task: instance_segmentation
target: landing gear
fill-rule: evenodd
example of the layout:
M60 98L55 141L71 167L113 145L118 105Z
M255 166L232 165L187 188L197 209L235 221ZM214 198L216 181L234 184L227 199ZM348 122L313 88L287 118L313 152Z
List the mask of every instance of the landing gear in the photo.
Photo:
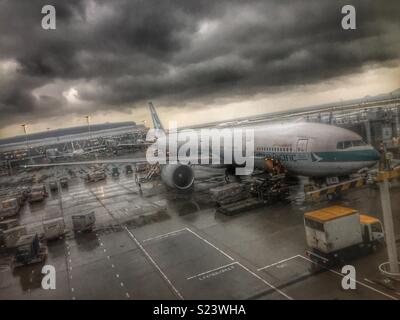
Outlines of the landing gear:
M226 183L229 183L230 181L230 176L234 176L236 182L241 182L241 180L240 176L236 175L236 168L232 166L230 166L225 169L225 176L224 178Z

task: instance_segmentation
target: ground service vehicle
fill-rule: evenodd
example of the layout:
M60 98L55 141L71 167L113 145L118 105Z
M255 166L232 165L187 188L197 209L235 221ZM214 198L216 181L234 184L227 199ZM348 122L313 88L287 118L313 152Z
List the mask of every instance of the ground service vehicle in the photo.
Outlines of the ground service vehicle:
M16 252L14 260L14 267L18 267L35 263L41 262L45 260L47 256L47 247L40 243L39 238L37 234L28 234L30 235L25 235L21 237L18 241L16 245Z
M128 174L132 174L133 172L132 166L130 165L126 165L125 168L125 173Z
M334 265L338 263L370 252L375 249L377 245L383 241L384 235L381 222L376 218L369 216L359 214L357 210L339 206L330 207L306 213L304 216L304 220L306 235L306 239L309 249L307 253L313 261L327 265Z
M58 186L57 181L54 180L49 182L49 187L52 192L57 192L58 190Z
M68 186L68 179L66 177L62 177L61 179L60 177L60 184L62 188L67 188Z
M118 167L113 167L112 170L112 176L115 177L119 177L120 173Z

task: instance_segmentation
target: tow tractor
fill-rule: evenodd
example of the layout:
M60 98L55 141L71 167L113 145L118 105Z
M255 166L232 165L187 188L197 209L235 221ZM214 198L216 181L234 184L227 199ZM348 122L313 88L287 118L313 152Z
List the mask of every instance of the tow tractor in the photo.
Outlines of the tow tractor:
M41 243L37 234L32 234L26 235L20 237L16 244L16 251L14 261L14 267L19 267L32 264L37 263L43 262L47 257L48 252L47 247Z

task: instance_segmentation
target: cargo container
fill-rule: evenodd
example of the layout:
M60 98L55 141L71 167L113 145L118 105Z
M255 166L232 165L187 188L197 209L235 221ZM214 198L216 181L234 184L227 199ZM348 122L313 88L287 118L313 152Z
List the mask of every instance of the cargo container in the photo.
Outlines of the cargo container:
M37 185L32 187L28 198L29 203L43 201L48 195L46 188L44 185Z
M58 185L57 181L53 181L55 180L49 182L49 187L50 191L55 192L59 191L58 190Z
M15 215L18 214L21 206L20 207L20 202L17 197L13 197L11 198L5 199L1 201L0 213L0 217L10 217Z
M363 254L366 254L376 249L377 245L383 241L384 237L382 225L378 219L373 217L359 214L357 210L339 206L333 206L326 208L310 212L304 214L304 220L306 235L306 239L309 249L307 253L312 259L320 263L332 265Z
M65 233L65 224L64 220L62 217L58 218L57 218L49 220L43 222L44 238L48 240L51 240L56 239L64 235Z
M135 166L135 170L137 173L142 172L144 172L148 170L148 163L146 162L139 162L141 163L136 163Z
M15 227L18 226L18 220L16 219L9 219L1 221L0 222L0 230L7 230Z
M60 184L62 188L67 188L68 186L68 178L64 177L60 178Z
M96 171L94 172L88 173L85 178L85 181L88 182L95 182L106 179L106 175L104 171Z
M95 214L94 211L79 215L74 215L72 216L73 230L77 232L80 231L91 231L93 228L95 224L96 218L95 219Z
M8 248L13 248L21 236L25 235L27 234L26 227L24 226L19 226L12 228L3 231L3 237L4 245Z

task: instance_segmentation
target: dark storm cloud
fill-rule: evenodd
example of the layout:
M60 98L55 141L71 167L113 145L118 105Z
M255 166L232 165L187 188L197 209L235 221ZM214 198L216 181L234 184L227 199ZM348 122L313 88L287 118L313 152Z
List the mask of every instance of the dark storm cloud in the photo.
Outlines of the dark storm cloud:
M278 91L292 85L313 83L336 76L350 74L369 64L386 64L399 58L399 1L350 1L357 8L357 31L345 31L340 28L342 1L266 1L116 0L86 0L30 1L0 0L0 68L3 63L2 78L0 82L0 110L8 118L0 117L1 124L10 123L10 119L43 117L64 114L71 102L62 94L72 87L76 89L80 100L98 108L120 109L148 99L164 98L179 105L191 100ZM57 30L46 31L41 28L41 7L46 4L53 4L57 11ZM34 93L52 85L57 87L40 94ZM17 63L13 69L6 66L10 61Z

